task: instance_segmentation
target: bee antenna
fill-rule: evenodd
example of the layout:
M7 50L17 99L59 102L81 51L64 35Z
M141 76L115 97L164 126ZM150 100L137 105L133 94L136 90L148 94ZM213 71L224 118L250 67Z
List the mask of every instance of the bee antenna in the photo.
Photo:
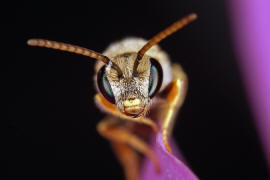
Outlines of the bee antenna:
M172 34L196 19L197 19L197 15L194 13L192 13L180 19L168 27L157 34L153 37L141 48L137 54L137 57L134 63L133 69L133 73L136 74L137 72L137 68L139 64L139 62L147 51L153 46L155 45L167 37Z
M106 56L89 49L75 45L54 41L43 39L29 39L27 42L28 45L32 46L36 46L50 48L74 53L86 56L99 60L103 62L107 65L111 64L112 68L113 68L117 71L119 76L122 76L123 73L122 73L121 69Z

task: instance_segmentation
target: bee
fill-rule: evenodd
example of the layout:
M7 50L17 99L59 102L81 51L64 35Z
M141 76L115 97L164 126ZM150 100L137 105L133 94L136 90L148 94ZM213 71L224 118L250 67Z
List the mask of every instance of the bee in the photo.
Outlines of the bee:
M127 180L139 179L139 156L138 152L150 158L153 162L156 171L160 172L159 162L158 158L147 143L145 134L152 129L154 132L159 132L162 134L163 142L168 152L172 152L168 140L172 132L176 115L183 103L186 94L188 81L185 73L179 64L171 64L168 55L157 44L162 40L196 19L198 15L191 13L176 22L157 34L148 41L141 38L126 38L118 42L113 43L101 54L89 49L74 45L42 39L30 39L26 42L31 46L37 46L66 51L86 56L99 60L96 62L94 79L98 92L94 98L97 105L101 110L106 112L108 116L97 124L97 130L100 134L109 140L115 153L123 167ZM150 129L143 129L147 125Z

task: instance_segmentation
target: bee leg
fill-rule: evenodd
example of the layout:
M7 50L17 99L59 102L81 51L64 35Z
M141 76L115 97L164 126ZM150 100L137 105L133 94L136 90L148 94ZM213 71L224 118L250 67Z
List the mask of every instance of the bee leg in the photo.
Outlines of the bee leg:
M139 123L142 123L149 126L153 129L154 132L158 132L158 128L155 122L150 119L145 117L141 117L137 118L130 117L120 112L119 111L114 104L109 103L100 93L95 95L95 101L97 105L98 106L102 109L108 113L120 118Z
M114 143L119 143L127 145L142 154L150 158L152 161L157 172L160 172L159 161L157 157L150 147L142 140L130 132L129 132L127 128L118 124L117 125L117 120L113 118L106 118L100 122L97 126L97 129L100 134L109 140ZM122 157L119 157L119 159L124 159L128 156L126 155ZM128 160L122 161L126 163L130 163Z
M139 180L139 156L128 144L117 142L111 142L112 146L113 149L118 159L124 170L125 176L127 180Z
M162 93L162 96L166 98L167 103L165 107L162 112L164 117L162 123L161 121L162 126L161 128L163 141L165 146L168 151L168 152L172 152L172 150L168 142L168 140L171 134L174 124L175 118L179 109L183 103L187 89L187 77L180 66L180 65L175 64L173 67L173 72L174 80L170 83L167 86Z

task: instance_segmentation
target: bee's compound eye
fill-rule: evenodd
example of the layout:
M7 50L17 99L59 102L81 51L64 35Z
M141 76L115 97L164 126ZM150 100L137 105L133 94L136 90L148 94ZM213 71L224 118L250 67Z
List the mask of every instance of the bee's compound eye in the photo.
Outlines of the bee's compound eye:
M114 104L115 102L115 98L109 82L107 78L107 76L105 72L105 66L103 66L99 71L97 77L97 81L98 87L100 91L106 99L110 102Z
M149 82L149 96L150 98L155 97L153 96L157 93L161 86L163 78L163 72L161 66L158 61L152 58L150 59L151 63L150 75Z

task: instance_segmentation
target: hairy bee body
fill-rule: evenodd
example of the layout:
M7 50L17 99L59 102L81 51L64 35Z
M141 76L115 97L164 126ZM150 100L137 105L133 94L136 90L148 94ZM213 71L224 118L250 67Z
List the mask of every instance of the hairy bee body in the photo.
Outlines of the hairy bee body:
M137 151L150 158L153 162L156 172L160 172L159 159L147 143L147 139L152 131L141 129L147 126L151 128L154 132L158 132L162 134L163 142L168 152L172 151L168 141L173 128L176 116L185 98L187 87L187 77L179 64L171 64L169 57L157 44L168 36L180 29L197 18L196 14L192 13L177 21L156 35L148 41L141 38L131 37L122 40L111 44L102 54L86 48L65 43L43 39L31 39L27 41L28 45L50 48L79 54L93 58L98 60L95 67L95 72L94 79L98 93L95 96L95 102L99 108L110 115L98 123L97 128L98 132L110 141L117 157L124 168L125 173L127 180L138 180L139 176L139 157ZM153 113L148 114L150 108ZM125 123L119 119L127 120Z

